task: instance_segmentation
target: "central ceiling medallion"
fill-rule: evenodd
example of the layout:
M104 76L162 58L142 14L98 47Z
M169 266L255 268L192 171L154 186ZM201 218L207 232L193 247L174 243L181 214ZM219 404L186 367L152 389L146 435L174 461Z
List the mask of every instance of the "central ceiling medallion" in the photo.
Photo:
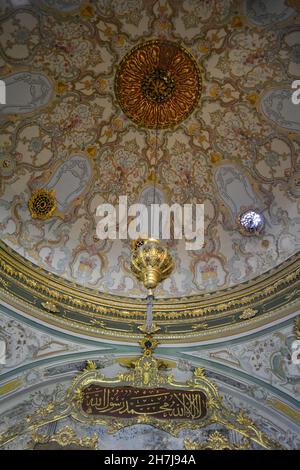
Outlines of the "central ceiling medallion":
M117 98L122 109L127 116L140 126L152 128L166 128L179 123L189 116L194 109L199 99L201 92L201 78L198 66L193 56L179 44L163 40L154 40L144 43L134 48L124 57L119 66L115 81L115 89Z
M144 79L141 86L144 96L148 99L158 104L169 99L173 94L175 90L175 81L172 77L170 73L160 69L155 69L148 75Z

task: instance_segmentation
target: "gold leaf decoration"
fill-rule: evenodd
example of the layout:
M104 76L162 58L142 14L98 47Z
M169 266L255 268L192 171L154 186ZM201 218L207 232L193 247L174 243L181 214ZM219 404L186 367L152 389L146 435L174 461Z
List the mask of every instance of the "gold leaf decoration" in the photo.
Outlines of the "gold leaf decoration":
M199 99L201 92L201 78L198 66L193 56L179 44L164 40L153 40L144 43L134 48L124 57L119 66L115 81L115 89L117 98L122 109L126 115L136 123L144 127L161 128L166 128L179 123L189 116L194 109Z
M38 189L32 193L31 197L28 203L28 205L32 218L37 219L46 220L52 217L57 208L57 203L55 198L55 194L54 190L42 189Z

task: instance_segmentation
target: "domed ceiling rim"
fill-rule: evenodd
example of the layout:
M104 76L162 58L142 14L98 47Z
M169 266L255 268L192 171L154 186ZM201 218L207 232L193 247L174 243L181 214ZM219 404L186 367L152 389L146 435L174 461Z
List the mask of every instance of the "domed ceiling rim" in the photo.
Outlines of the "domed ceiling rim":
M44 282L45 284L54 288L60 288L70 294L75 294L83 299L92 299L111 302L109 305L120 303L124 306L128 304L135 307L142 308L144 304L147 293L145 289L145 297L132 297L103 292L73 282L54 273L50 272L28 260L14 250L0 239L0 274L3 268L2 263L8 263L18 269L23 273L31 276L38 281ZM291 271L291 268L300 266L300 250L297 253L273 268L254 278L236 285L222 289L219 289L202 294L186 296L155 298L155 304L159 308L165 306L172 306L173 309L178 309L178 302L182 302L186 307L194 307L195 302L199 308L199 306L212 304L221 300L224 301L224 295L229 299L242 295L251 295L253 292L258 293L259 289L272 284L279 279L283 279L286 273Z
M0 282L1 300L30 316L64 329L87 335L116 341L135 342L142 336L139 327L145 322L146 300L117 297L111 294L98 294L86 288L80 287L34 266L11 249L1 241L0 246ZM154 303L154 320L160 329L157 337L165 343L186 343L227 337L236 334L244 333L286 317L300 307L300 299L296 296L300 286L300 253L299 253L253 282L249 282L239 286L239 290L233 288L225 291L221 294L217 292L215 298L211 294L195 298L161 299Z

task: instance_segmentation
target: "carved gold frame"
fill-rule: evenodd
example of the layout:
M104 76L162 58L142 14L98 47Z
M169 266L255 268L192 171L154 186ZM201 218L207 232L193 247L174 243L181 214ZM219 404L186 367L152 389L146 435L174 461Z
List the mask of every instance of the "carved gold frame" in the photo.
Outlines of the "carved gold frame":
M138 424L146 424L169 433L176 438L183 429L199 429L215 423L222 424L225 428L234 430L246 438L255 442L265 449L275 449L281 447L269 438L257 428L255 424L246 414L242 409L237 416L236 416L223 405L221 397L216 386L210 379L206 377L204 370L200 368L196 368L191 379L185 382L177 382L172 375L162 372L158 370L159 359L153 358L151 355L150 359L155 361L157 370L153 374L153 380L149 382L149 386L159 386L164 385L166 388L195 391L203 391L207 398L207 415L204 419L199 421L185 420L161 420L145 414L140 416L128 419L113 419L110 417L89 415L82 410L80 404L84 388L91 384L110 385L128 385L137 386L141 385L140 376L141 369L145 370L144 365L140 363L143 356L136 362L133 370L129 373L121 374L113 378L107 378L95 368L95 364L91 362L86 369L75 378L68 393L71 404L71 416L76 420L84 423L105 425L109 433L114 433L126 427Z
M65 396L64 400L57 403L51 401L45 406L40 408L33 414L29 416L23 421L5 431L0 434L0 447L20 436L30 432L34 433L43 425L69 417L84 424L92 425L99 424L105 426L108 433L114 434L120 430L133 425L140 424L148 425L166 432L176 438L183 429L200 429L212 424L218 424L230 430L234 430L248 440L255 442L264 449L281 449L282 447L263 433L247 415L245 411L241 409L237 415L225 407L216 386L205 374L202 368L195 369L192 378L184 382L175 381L173 376L158 369L162 359L155 359L151 354L148 360L152 361L151 376L146 385L144 372L148 369L142 361L146 355L142 355L135 363L132 371L111 378L105 377L96 367L94 361L88 361L86 368L76 376ZM163 420L144 414L129 419L125 418L113 418L109 416L96 416L85 413L81 407L82 392L85 387L90 384L111 385L126 385L139 386L141 378L145 388L163 385L167 388L194 391L203 391L207 398L207 414L204 419L195 421L184 419ZM198 445L194 443L189 445Z

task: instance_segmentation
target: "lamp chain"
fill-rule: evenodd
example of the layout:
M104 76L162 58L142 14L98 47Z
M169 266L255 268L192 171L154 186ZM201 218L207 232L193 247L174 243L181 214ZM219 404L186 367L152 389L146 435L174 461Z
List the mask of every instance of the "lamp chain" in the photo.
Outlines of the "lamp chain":
M153 196L153 204L157 203L156 202L156 190L157 172L158 140L158 106L157 108L157 117L156 121L155 138L155 150L154 173ZM151 295L150 292L147 297L147 308L146 327L146 331L151 332L153 323L153 306L154 296L152 292L151 291ZM151 216L152 232L153 234L153 224L154 222Z

